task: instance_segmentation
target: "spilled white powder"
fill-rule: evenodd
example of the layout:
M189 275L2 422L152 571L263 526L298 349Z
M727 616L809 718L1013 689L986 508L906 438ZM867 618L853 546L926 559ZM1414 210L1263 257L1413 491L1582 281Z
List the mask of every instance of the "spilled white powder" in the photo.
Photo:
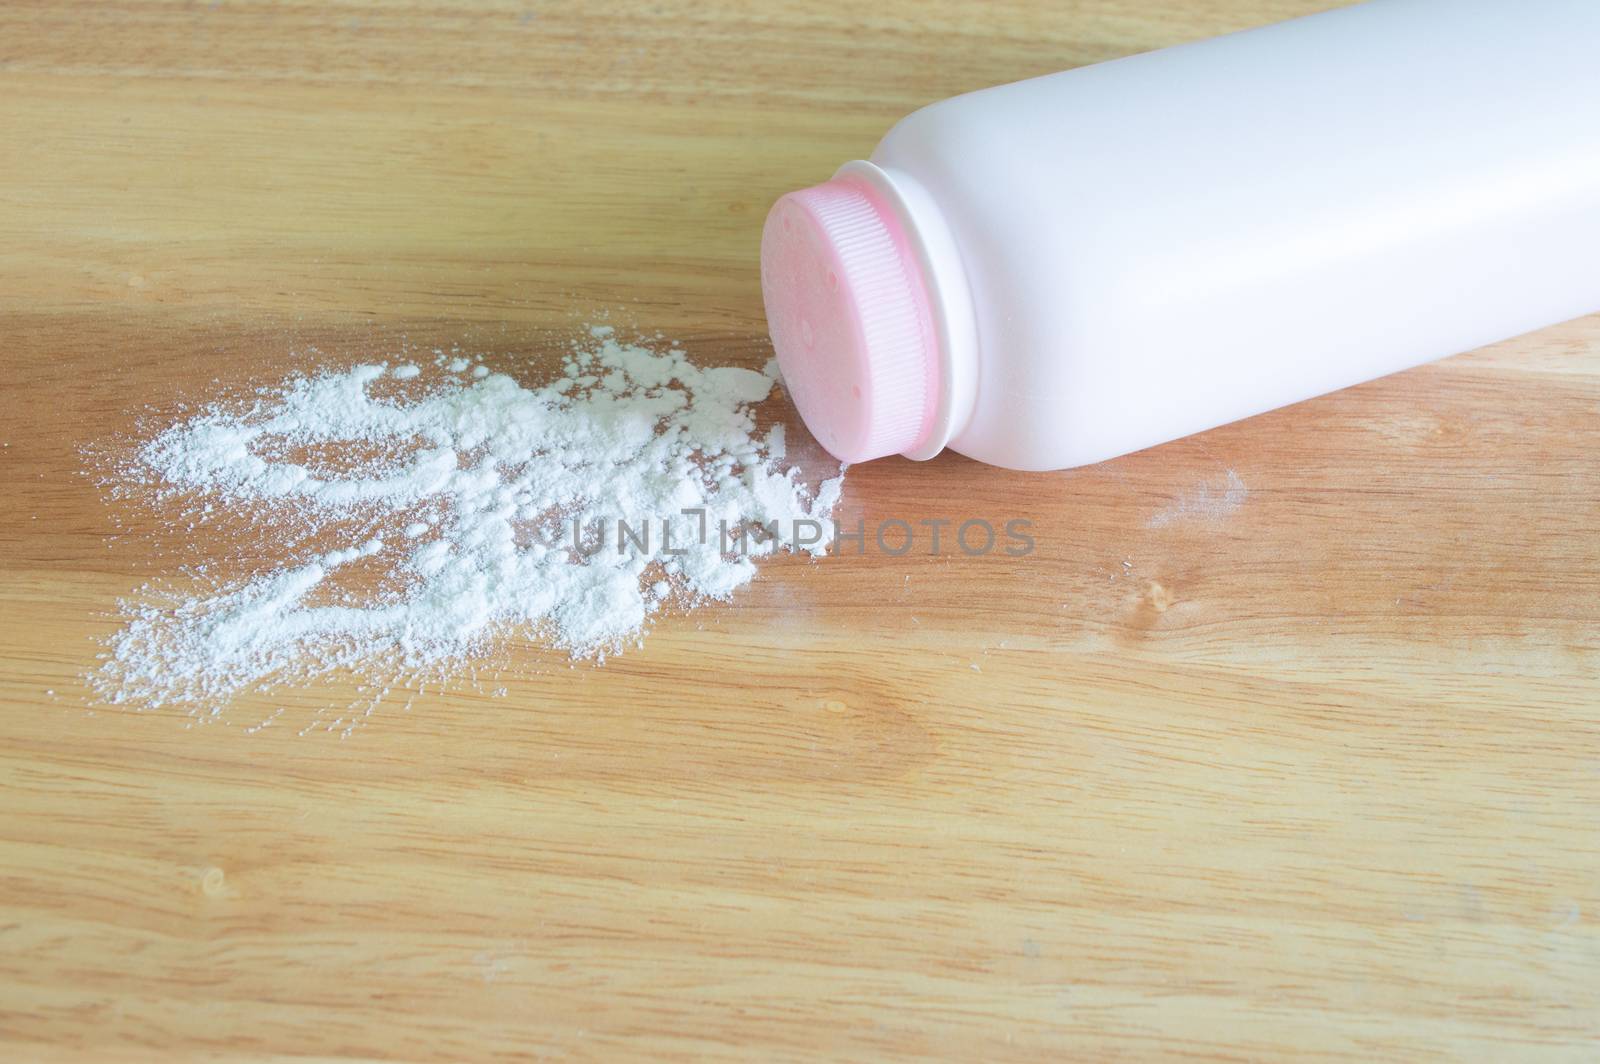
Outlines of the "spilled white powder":
M1240 509L1245 503L1249 493L1247 487L1234 469L1224 469L1224 480L1220 483L1203 481L1179 492L1170 504L1150 517L1146 523L1149 528L1162 528L1187 521L1216 522L1226 518Z
M366 365L291 379L244 404L216 404L156 434L117 470L121 494L152 492L161 503L207 517L251 522L270 557L255 573L217 586L146 592L122 605L124 620L90 683L107 701L215 713L234 694L348 669L385 683L409 675L449 676L510 634L531 634L580 658L598 658L640 639L650 617L666 606L726 599L755 576L755 558L794 544L796 522L824 524L840 495L843 473L812 492L786 460L782 425L758 433L752 407L774 391L776 368L695 367L682 351L620 342L602 326L564 360L562 376L537 388L456 357L426 380L417 366ZM758 525L778 528L778 537L732 535Z

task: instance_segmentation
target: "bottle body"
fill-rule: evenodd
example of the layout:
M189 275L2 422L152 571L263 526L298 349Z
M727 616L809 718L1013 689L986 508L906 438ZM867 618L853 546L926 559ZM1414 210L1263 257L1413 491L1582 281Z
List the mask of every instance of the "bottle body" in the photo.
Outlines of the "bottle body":
M896 450L922 458L947 446L982 461L1020 469L1055 469L1103 460L1600 309L1600 5L1588 0L1377 0L1309 18L956 97L912 114L887 134L867 167L845 172L898 232L904 273L918 275L930 380L921 440ZM773 324L786 379L799 358ZM887 376L869 380L869 390L897 387Z

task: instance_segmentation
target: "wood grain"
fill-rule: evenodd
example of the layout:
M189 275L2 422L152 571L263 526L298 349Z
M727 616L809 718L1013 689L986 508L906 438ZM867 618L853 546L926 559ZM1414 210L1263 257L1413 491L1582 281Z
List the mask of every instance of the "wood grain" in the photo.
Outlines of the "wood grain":
M589 314L671 332L707 362L765 358L754 252L766 203L861 153L903 112L956 92L1310 12L1324 0L1014 2L474 4L421 0L295 4L8 0L0 16L0 718L0 1054L7 1059L1021 1059L1594 1060L1600 1053L1600 319L1567 325L1097 467L1041 477L986 469L954 456L853 469L844 517L1031 519L1039 549L1028 558L864 554L814 564L776 560L734 605L663 621L640 651L576 670L534 645L505 648L498 699L469 686L386 704L350 739L313 726L355 694L344 681L239 700L214 722L86 705L83 682L120 595L224 544L104 500L81 451L217 392L279 377L318 348L335 361L454 341L510 361L540 357Z

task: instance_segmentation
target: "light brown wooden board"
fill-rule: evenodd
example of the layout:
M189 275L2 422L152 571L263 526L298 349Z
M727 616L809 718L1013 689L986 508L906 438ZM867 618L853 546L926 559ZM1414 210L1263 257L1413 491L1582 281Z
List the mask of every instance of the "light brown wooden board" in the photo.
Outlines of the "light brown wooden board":
M186 1057L449 1060L548 1056L577 1059L1595 1059L1600 1031L1600 320L1581 321L1093 468L1050 475L1006 474L953 456L852 469L844 518L1024 517L1035 522L1032 558L888 556L773 562L734 604L661 621L645 646L599 667L572 667L533 645L507 647L502 699L468 688L383 707L352 737L298 727L354 696L342 681L240 702L217 724L85 706L82 682L121 595L220 544L105 502L80 452L158 412L302 366L312 344L338 360L454 340L511 361L538 357L600 312L678 337L704 362L765 359L755 252L764 208L781 190L822 179L916 106L960 91L1315 11L1321 0L592 4L7 2L0 8L0 978L0 1055L10 1060ZM1230 470L1243 485L1231 508L1184 505L1225 488Z

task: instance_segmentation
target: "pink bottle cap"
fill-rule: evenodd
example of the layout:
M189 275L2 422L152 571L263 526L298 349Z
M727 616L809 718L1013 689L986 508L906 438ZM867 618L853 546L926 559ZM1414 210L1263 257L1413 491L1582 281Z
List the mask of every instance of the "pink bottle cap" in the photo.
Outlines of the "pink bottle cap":
M840 178L781 197L767 216L761 247L762 288L770 331L785 384L809 430L828 451L844 462L858 462L916 449L931 433L939 398L938 346L923 272L900 220L865 183Z

